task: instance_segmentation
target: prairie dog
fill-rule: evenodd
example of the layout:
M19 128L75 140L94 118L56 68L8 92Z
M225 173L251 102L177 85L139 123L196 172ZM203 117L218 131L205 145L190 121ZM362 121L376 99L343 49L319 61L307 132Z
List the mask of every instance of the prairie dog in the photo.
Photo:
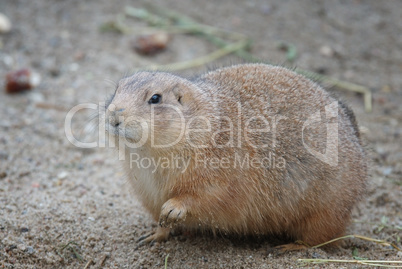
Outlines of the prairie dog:
M367 175L366 157L360 141L358 129L353 115L347 107L329 95L323 88L301 75L282 67L260 64L241 64L227 67L208 72L191 80L163 72L139 72L120 81L114 95L106 105L105 122L107 132L118 138L118 142L123 144L125 170L138 198L159 224L157 230L144 241L167 240L173 227L239 235L280 235L293 240L301 240L310 245L315 245L342 235L349 221L352 208L361 198L365 191Z

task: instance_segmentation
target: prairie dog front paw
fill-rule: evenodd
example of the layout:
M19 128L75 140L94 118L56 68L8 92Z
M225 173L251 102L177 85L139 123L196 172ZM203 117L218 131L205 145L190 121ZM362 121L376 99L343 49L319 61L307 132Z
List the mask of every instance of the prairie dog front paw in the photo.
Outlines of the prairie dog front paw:
M141 246L142 245L145 243L149 243L166 241L168 238L170 234L170 230L169 228L159 227L155 230L157 231L152 232L149 234L142 236L138 239L138 243L139 241Z
M159 220L159 225L162 227L171 227L174 225L184 221L186 219L188 212L187 208L184 206L182 202L175 198L172 198L163 204Z

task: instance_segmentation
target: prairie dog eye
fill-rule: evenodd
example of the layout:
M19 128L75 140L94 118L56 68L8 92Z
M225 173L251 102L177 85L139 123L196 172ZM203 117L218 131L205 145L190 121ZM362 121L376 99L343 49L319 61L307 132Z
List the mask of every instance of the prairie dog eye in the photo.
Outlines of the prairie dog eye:
M149 99L148 103L151 104L157 104L161 102L162 98L163 97L159 94L155 94Z

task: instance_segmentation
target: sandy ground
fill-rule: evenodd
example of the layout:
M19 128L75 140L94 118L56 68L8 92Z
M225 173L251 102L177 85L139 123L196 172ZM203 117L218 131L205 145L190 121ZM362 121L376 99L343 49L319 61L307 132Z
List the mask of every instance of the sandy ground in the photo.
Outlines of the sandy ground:
M107 149L81 149L74 146L65 138L64 121L68 110L79 103L104 101L114 89L114 82L135 68L154 63L163 64L190 59L213 51L214 47L198 37L177 34L164 52L154 57L139 56L130 49L130 41L133 36L99 32L100 25L116 18L126 5L141 7L145 1L101 1L1 0L0 9L13 23L13 32L0 36L0 81L2 85L6 72L23 67L29 67L42 75L42 83L30 93L8 95L0 90L0 268L85 268L157 268L163 268L165 257L169 255L167 268L299 268L298 258L351 259L355 256L376 260L402 260L402 254L390 248L359 240L349 240L343 248L335 250L310 250L278 255L271 251L275 243L270 240L215 238L204 236L175 236L168 242L139 247L136 241L142 235L150 232L156 225L131 193L116 156ZM402 16L402 1L396 1L234 1L230 2L169 0L153 2L193 17L197 21L245 34L254 40L251 53L279 64L285 62L285 53L276 47L280 40L296 45L298 56L293 64L307 69L324 72L331 76L367 86L373 91L373 113L364 113L362 96L342 91L335 91L355 110L370 157L370 184L368 194L355 211L348 233L388 240L401 247L402 227ZM77 133L96 140L93 130L84 129L93 110L79 112L74 119L73 128ZM128 20L135 33L146 24L137 20ZM339 268L336 264L326 264L316 268ZM333 50L333 56L322 50L325 45ZM238 61L233 55L228 61Z

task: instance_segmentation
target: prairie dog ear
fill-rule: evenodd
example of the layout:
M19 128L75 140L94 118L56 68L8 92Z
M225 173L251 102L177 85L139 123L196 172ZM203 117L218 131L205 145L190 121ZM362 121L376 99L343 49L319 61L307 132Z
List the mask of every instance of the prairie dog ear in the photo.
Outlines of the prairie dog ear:
M191 86L183 84L176 84L172 91L176 99L180 104L184 105L185 103L190 101L192 97L192 91Z

